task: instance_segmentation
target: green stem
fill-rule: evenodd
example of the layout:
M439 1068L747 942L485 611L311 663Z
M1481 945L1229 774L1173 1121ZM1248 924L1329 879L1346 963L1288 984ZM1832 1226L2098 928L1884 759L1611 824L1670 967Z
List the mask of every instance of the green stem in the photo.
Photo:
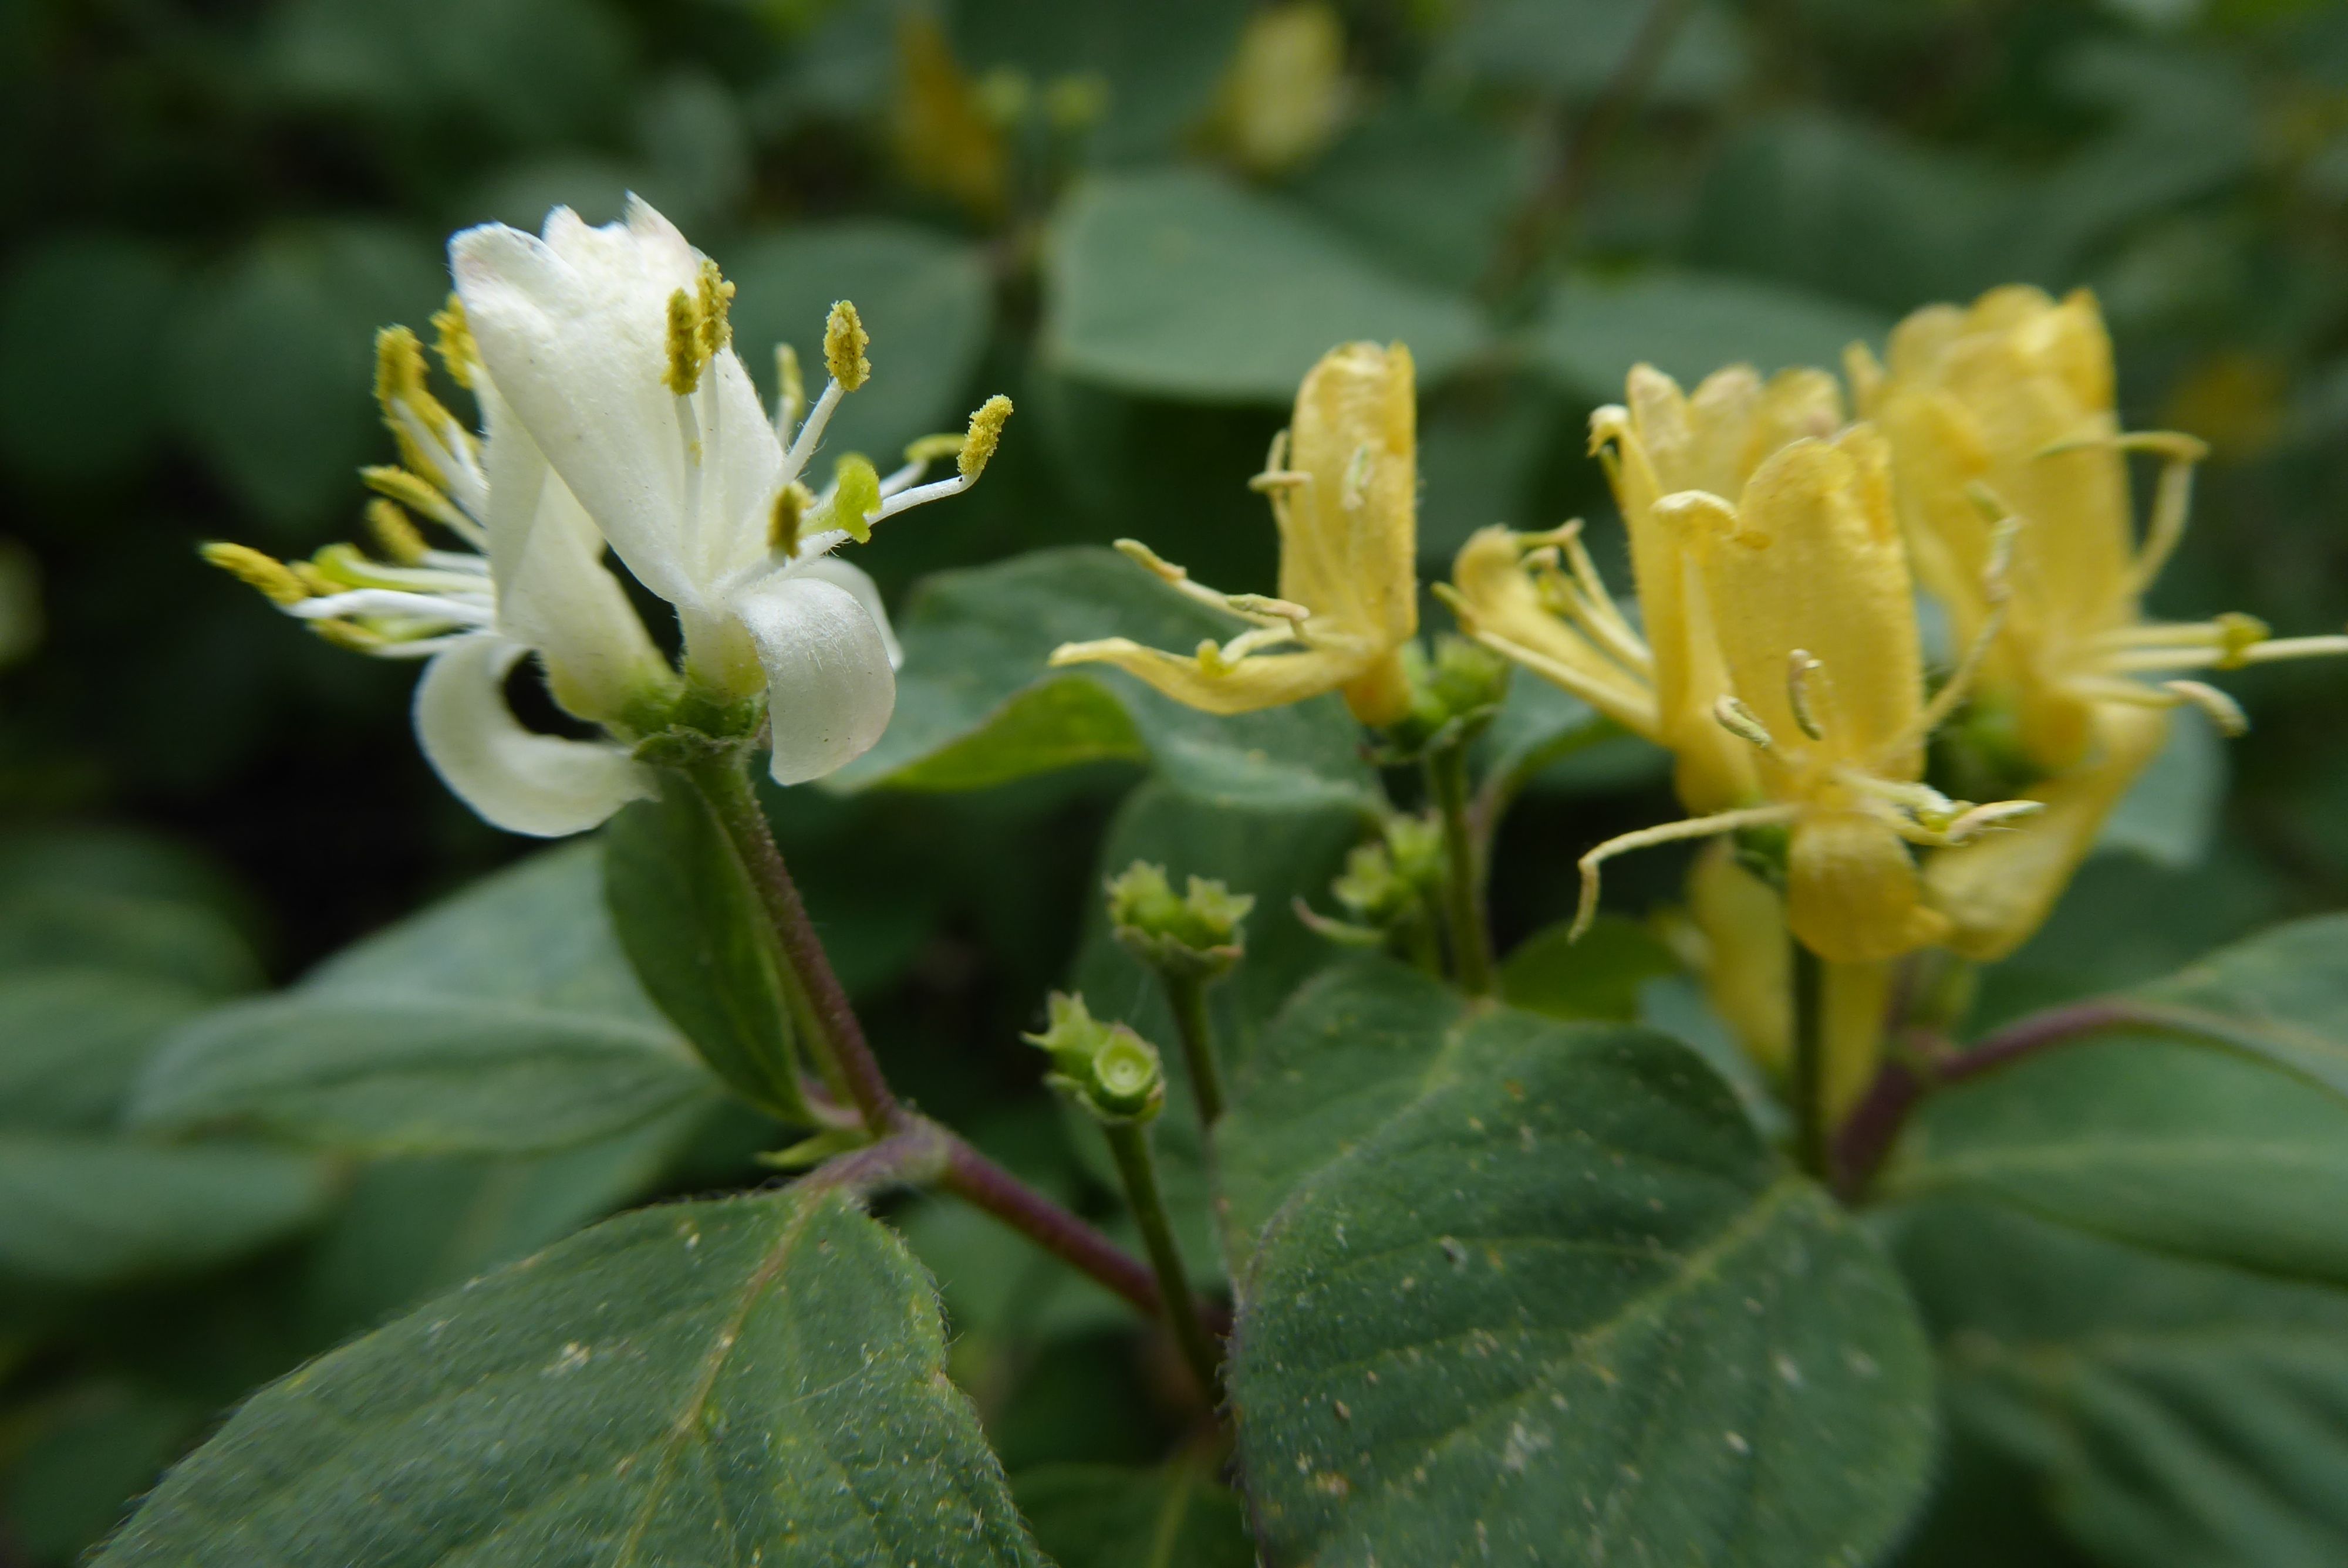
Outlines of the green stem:
M895 1129L904 1114L878 1064L782 856L740 753L712 750L684 764L681 770L703 794L744 864L782 948L785 960L806 998L809 1042L824 1077L852 1100L867 1128L878 1135Z
M1199 976L1178 974L1169 969L1159 971L1179 1037L1202 1128L1211 1127L1222 1113L1225 1099L1206 993L1206 981Z
M1136 1121L1104 1122L1104 1129L1155 1272L1165 1314L1186 1359L1210 1405L1216 1399L1218 1353L1198 1311L1161 1196L1147 1123Z
M1470 817L1466 744L1453 743L1432 750L1424 760L1428 789L1440 816L1446 851L1445 910L1456 980L1471 995L1489 995L1494 989L1493 958L1483 908L1480 869Z
M1793 1053L1791 1090L1797 1132L1797 1158L1804 1170L1821 1180L1830 1179L1830 1140L1825 1100L1824 962L1797 939L1791 939L1793 970Z

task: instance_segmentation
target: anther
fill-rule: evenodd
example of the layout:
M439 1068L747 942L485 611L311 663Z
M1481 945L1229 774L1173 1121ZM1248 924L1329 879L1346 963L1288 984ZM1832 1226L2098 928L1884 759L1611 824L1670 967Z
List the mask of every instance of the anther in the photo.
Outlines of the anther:
M472 368L479 363L479 350L459 297L451 292L443 309L429 318L436 331L436 348L449 376L459 385L470 388L473 384Z
M848 300L836 301L828 318L823 343L828 373L847 393L858 390L869 377L871 368L866 354L870 340L854 304Z
M2235 738L2246 733L2250 726L2247 715L2234 699L2217 688L2201 682L2189 680L2172 680L2161 683L2162 689L2207 715L2225 737Z
M695 391L705 357L702 350L702 327L695 298L682 288L672 292L667 304L666 329L667 368L662 380L679 397L689 396Z
M870 528L867 515L879 509L881 504L880 479L874 466L863 455L854 453L844 455L836 462L830 515L832 525L843 529L859 543L870 542Z
M252 548L230 542L210 542L200 547L199 553L206 562L230 573L282 608L301 601L312 596L294 570L284 563Z
M398 506L388 499L378 497L369 501L363 515L369 532L384 557L398 564L413 567L423 562L429 549L420 532Z
M804 519L813 505L814 497L804 484L794 481L780 487L773 502L768 521L767 544L770 553L784 556L795 556L799 544Z
M1787 692L1788 702L1797 723L1808 738L1814 741L1823 741L1823 730L1812 704L1811 681L1824 670L1821 661L1807 651L1797 649L1789 653Z
M1749 707L1732 695L1725 694L1716 699L1711 712L1715 720L1725 730L1761 750L1770 750L1775 741L1766 727Z
M777 343L775 350L778 392L778 425L780 436L788 442L805 415L808 405L801 366L795 349L789 343Z
M1011 399L998 393L989 398L973 414L957 456L958 472L965 481L974 481L983 470L998 446L1004 426L1014 411Z

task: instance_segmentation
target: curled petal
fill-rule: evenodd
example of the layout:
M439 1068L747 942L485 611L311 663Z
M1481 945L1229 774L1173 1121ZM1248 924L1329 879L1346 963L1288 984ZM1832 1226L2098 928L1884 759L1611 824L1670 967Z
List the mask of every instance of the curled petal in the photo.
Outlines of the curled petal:
M767 578L734 597L733 609L767 678L772 740L771 774L779 784L798 784L825 775L869 750L882 735L893 708L895 692L890 640L874 616L852 590L800 569Z
M1061 645L1049 659L1053 668L1092 662L1108 663L1138 678L1160 692L1195 709L1221 715L1234 715L1303 701L1341 687L1367 672L1374 661L1353 650L1322 648L1292 652L1260 653L1214 664L1151 649L1125 638Z
M528 650L493 636L464 640L433 660L417 685L413 721L425 756L448 787L487 822L509 832L543 837L569 835L598 825L629 801L654 794L651 775L618 745L540 734L522 727L504 701L502 681Z
M881 597L872 579L858 566L835 555L823 555L792 565L789 575L828 582L852 594L872 620L885 647L891 670L901 669L904 661L901 647L895 636Z

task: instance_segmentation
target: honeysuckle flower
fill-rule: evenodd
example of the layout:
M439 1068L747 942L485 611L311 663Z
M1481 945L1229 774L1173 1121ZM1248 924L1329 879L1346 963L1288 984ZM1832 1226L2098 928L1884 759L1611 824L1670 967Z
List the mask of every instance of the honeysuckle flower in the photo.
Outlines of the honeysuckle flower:
M368 511L378 557L338 545L289 565L238 545L209 545L205 553L330 640L381 657L428 659L414 709L422 750L452 790L495 826L543 836L584 831L654 786L632 747L675 719L683 697L748 732L763 713L777 780L793 784L828 773L877 741L893 704L896 644L870 579L830 552L887 517L969 487L990 459L1011 405L991 398L962 436L924 437L885 478L862 456L843 456L819 495L799 481L835 407L869 375L865 336L851 305L835 305L825 338L829 384L808 409L789 350L778 350L782 405L770 422L729 343L730 285L657 212L633 200L626 222L593 230L558 208L541 240L495 225L459 233L450 246L459 292L438 321L446 368L479 403L484 432L477 440L428 391L417 340L395 327L378 340L377 395L403 462L365 472L382 497ZM535 652L557 703L605 735L581 741L530 732L505 703L504 679ZM659 654L602 556L608 544L645 587L675 605L685 637L683 678ZM448 530L458 549L427 544L413 518ZM953 477L922 484L931 463L954 456Z
M1415 388L1408 349L1356 341L1332 350L1308 374L1299 390L1291 426L1275 438L1265 471L1251 482L1269 497L1282 541L1278 598L1208 589L1135 540L1119 540L1117 548L1187 595L1248 627L1226 642L1205 641L1188 658L1117 638L1062 645L1050 657L1052 667L1106 661L1190 706L1219 714L1246 713L1337 690L1362 723L1382 728L1409 712L1410 690L1400 651L1416 630Z
M1684 537L1657 507L1664 497L1688 492L1735 497L1762 460L1795 437L1831 435L1842 422L1840 395L1831 378L1813 370L1788 370L1765 382L1750 366L1731 366L1706 378L1690 397L1669 377L1643 364L1629 373L1625 404L1600 408L1591 418L1591 450L1604 464L1628 532L1641 622L1635 630L1612 599L1580 540L1580 523L1534 535L1489 527L1473 536L1457 559L1450 589L1439 588L1471 636L1587 701L1627 728L1672 750L1679 794L1689 809L1701 814L1750 801L1756 787L1751 747L1723 729L1715 715L1727 682L1713 620Z
M500 224L467 230L450 244L457 285L480 356L517 419L630 572L678 611L687 686L725 704L766 695L774 778L786 784L821 776L877 742L893 707L895 646L870 579L830 552L881 519L970 487L991 456L1011 405L995 397L976 413L963 441L917 445L905 466L883 479L860 456L840 458L831 485L817 495L799 481L836 406L869 375L865 334L851 305L836 305L824 339L829 382L802 419L787 361L782 411L769 419L731 342L726 311L734 288L654 209L632 197L624 221L597 228L558 208L537 238ZM920 485L928 460L956 449L956 476Z
M525 728L507 706L502 684L514 665L534 651L558 703L578 719L618 727L675 683L617 580L602 564L602 538L517 422L474 352L458 305L441 315L439 350L451 376L470 387L483 414L484 434L477 439L427 390L421 344L405 327L378 335L376 397L404 461L365 472L381 496L366 511L378 557L332 545L309 560L283 564L245 547L214 543L203 552L331 641L381 658L427 660L414 702L414 723L424 754L449 788L494 826L546 837L588 829L651 788L649 776L619 743L543 735ZM452 536L438 546L427 542L410 513Z
M1954 922L1950 943L1970 958L2001 958L2036 929L2128 785L2161 748L2168 708L2189 702L2232 732L2243 723L2232 702L2189 672L2348 651L2348 636L2273 639L2253 617L2231 613L2194 624L2146 621L2139 602L2183 536L2200 442L2181 433L2122 433L2115 415L2112 347L2093 297L2081 291L2058 302L2034 288L1993 289L1966 308L1940 304L1914 313L1892 334L1883 366L1859 348L1849 358L1858 398L1890 441L1898 495L1919 577L1947 607L1957 637L1982 649L1966 733L2025 781L2045 809L2019 832L1933 856L1926 871L1934 901ZM2163 463L2143 541L2135 538L2125 457L2132 450L2156 455ZM2001 548L2012 554L2007 570L1986 570Z

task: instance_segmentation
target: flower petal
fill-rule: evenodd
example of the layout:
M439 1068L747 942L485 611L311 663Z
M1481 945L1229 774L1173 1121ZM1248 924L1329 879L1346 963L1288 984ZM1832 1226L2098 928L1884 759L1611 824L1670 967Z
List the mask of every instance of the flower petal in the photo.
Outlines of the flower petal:
M837 555L826 554L795 563L789 569L790 576L809 578L831 583L854 596L874 621L887 651L891 670L901 669L904 658L878 589L872 579L860 568Z
M1787 914L1792 933L1820 958L1842 964L1893 958L1943 938L1949 927L1945 917L1921 904L1920 879L1906 845L1887 823L1859 811L1817 810L1807 814L1793 827L1788 851Z
M425 757L451 791L490 825L513 833L550 838L582 832L602 823L629 801L654 794L651 775L621 747L605 743L575 741L530 732L518 722L505 702L501 682L527 650L504 639L486 636L465 640L431 661L418 684L414 702L414 723Z
M475 380L487 433L483 462L489 477L489 554L497 591L499 630L537 649L547 665L551 689L566 712L591 721L615 720L641 693L666 680L667 669L616 578L601 564L605 542L577 500L551 470L529 433L497 391L490 376Z
M768 681L772 777L784 785L805 782L830 773L867 751L880 738L893 709L895 685L888 640L873 616L852 591L804 571L775 573L736 595L731 607L756 651Z
M1363 673L1378 655L1365 657L1357 651L1323 648L1294 652L1255 653L1211 669L1197 659L1150 649L1128 639L1114 638L1061 645L1048 660L1052 667L1094 662L1107 663L1132 674L1160 692L1192 708L1220 715L1236 715L1303 701L1343 686Z

